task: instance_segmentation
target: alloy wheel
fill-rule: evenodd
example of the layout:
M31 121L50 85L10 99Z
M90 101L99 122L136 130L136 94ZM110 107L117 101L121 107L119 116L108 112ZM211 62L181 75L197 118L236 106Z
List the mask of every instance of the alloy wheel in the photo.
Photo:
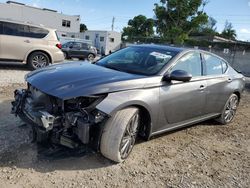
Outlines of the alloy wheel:
M88 56L88 60L91 62L93 62L95 58L93 54L89 54Z
M121 138L120 149L120 154L122 159L126 159L129 155L132 150L133 147L135 143L138 131L139 119L139 115L137 112L131 119L127 126L124 134L122 140Z
M35 55L32 59L32 63L35 68L41 68L45 67L48 63L48 62L47 58L43 55Z
M237 109L238 103L238 97L236 96L234 96L230 98L227 105L226 106L225 112L224 116L225 120L227 123L232 121L235 115Z

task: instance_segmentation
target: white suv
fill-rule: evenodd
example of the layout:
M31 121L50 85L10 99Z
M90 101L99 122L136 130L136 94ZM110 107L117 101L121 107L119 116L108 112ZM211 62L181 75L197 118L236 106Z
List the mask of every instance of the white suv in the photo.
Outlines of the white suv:
M44 67L51 63L60 62L64 60L64 56L61 50L61 45L56 34L56 30L34 25L26 23L16 22L17 21L4 20L0 19L0 61L19 62L27 63L30 68L34 70L39 68Z

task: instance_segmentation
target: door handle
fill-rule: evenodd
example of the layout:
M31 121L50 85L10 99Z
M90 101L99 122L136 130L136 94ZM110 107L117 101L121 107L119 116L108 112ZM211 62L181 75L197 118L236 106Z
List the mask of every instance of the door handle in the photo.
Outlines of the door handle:
M202 91L206 88L204 85L200 85L200 86L199 90Z
M24 40L25 43L30 43L30 40Z

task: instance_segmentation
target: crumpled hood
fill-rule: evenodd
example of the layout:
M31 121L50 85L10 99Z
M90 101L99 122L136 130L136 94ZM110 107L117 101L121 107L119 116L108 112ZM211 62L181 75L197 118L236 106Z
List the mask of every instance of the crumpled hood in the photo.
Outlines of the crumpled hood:
M96 65L91 64L86 62L75 62L71 63L66 63L50 66L46 68L34 71L26 75L26 81L41 91L47 94L63 99L68 99L81 96L87 96L92 95L112 92L131 89L143 88L145 82L144 78L146 78L145 76L126 73L117 71Z

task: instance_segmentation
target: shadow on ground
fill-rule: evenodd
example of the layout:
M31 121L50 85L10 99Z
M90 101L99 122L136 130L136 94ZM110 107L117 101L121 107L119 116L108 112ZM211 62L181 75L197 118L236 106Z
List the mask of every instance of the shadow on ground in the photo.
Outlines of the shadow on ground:
M3 70L25 70L29 71L29 70L26 64L21 63L7 62L0 62L0 69Z

